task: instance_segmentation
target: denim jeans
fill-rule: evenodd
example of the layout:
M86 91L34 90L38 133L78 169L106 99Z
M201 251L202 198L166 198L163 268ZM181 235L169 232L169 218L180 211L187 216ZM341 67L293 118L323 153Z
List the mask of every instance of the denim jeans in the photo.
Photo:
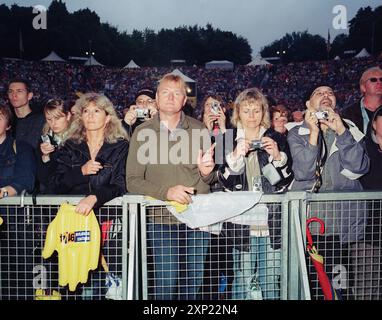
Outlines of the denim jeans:
M149 299L162 300L192 300L201 298L201 286L203 281L204 263L207 251L210 236L209 233L190 229L184 224L177 225L155 224L147 224L148 264Z
M251 281L255 275L256 276L261 290L262 299L269 299L276 300L280 299L280 274L281 256L280 249L275 250L271 248L269 237L255 237L251 236L250 252L240 251L234 248L233 251L234 273L234 278L232 286L232 297L236 300L246 300L251 299L251 294L250 287Z

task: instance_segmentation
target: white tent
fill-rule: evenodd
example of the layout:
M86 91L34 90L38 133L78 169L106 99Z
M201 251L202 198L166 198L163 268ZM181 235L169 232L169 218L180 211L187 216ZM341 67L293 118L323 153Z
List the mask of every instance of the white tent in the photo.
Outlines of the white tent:
M90 56L86 61L84 64L86 66L102 66L104 65L100 63L92 56Z
M189 82L194 82L196 81L192 79L185 75L178 69L174 69L171 73L171 74L180 76L186 83Z
M59 56L53 51L49 54L49 55L42 59L41 60L41 61L56 62L65 62L65 60Z
M358 58L369 57L370 55L364 47L355 57L356 58Z
M131 61L124 67L125 70L125 68L129 69L133 69L140 68L133 60L129 60Z
M235 65L231 62L226 60L222 60L218 61L214 60L209 62L208 61L205 65L205 68L208 69L220 69L233 70L234 66Z
M246 65L249 66L256 66L273 65L267 61L266 60L262 58L260 54L258 54L251 62Z
M336 60L340 60L340 57L338 55L333 59Z

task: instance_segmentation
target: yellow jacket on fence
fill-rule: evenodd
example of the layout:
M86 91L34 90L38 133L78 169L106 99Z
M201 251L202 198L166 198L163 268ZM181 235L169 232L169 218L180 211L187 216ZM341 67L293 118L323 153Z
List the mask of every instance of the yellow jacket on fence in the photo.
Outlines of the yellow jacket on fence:
M93 211L87 216L82 215L75 212L75 206L67 204L62 204L56 216L48 227L42 256L46 259L51 256L55 249L58 253L59 265L59 285L62 286L69 284L69 290L74 291L79 282L86 283L88 278L88 272L97 268L99 260L100 246L100 230L98 222Z

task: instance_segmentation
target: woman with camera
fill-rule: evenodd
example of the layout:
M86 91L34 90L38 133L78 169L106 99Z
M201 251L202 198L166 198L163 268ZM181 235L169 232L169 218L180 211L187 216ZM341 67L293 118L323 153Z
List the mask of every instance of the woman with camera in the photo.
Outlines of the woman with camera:
M57 153L56 151L61 144L66 135L66 132L70 124L71 118L71 114L69 108L65 105L63 100L59 99L51 99L46 104L44 108L44 112L46 123L43 129L40 146L41 156L39 157L37 174L40 185L40 192L45 194L47 184L51 174L53 173L57 165L56 159Z
M224 164L219 168L219 178L225 188L231 191L248 191L270 193L283 192L292 180L291 163L291 158L288 145L285 137L270 127L270 119L267 99L257 88L249 88L240 93L234 102L233 113L231 121L234 128L232 137L225 133L226 139L233 139L233 148L229 150L230 143L225 143L227 150ZM281 208L279 204L264 206L256 206L244 215L252 222L242 220L240 224L225 223L223 231L233 244L234 277L232 288L233 299L251 299L252 295L250 287L251 280L256 278L260 285L263 298L268 299L277 299L279 295L278 279L279 275L280 257Z

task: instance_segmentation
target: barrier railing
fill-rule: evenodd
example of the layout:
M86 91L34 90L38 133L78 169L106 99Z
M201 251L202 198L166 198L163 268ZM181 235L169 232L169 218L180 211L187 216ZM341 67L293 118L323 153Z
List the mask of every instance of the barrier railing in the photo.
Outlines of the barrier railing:
M0 300L21 299L196 299L205 300L250 299L290 300L323 299L322 270L326 274L335 299L381 299L381 266L382 192L374 192L309 194L304 192L290 192L282 195L263 195L256 209L220 224L197 230L190 229L183 224L170 225L171 216L164 202L148 200L144 196L127 195L113 200L96 212L103 235L102 257L98 269L89 273L89 281L72 293L65 287L58 286L57 256L45 260L41 257L47 227L54 217L62 201L77 204L82 197L72 196L57 197L39 196L35 199L29 196L0 199L0 216L5 220L0 229ZM323 259L321 271L317 271L312 259L306 252L306 222L313 217L320 218L325 224L325 233L320 236L316 221L309 225L313 242Z

